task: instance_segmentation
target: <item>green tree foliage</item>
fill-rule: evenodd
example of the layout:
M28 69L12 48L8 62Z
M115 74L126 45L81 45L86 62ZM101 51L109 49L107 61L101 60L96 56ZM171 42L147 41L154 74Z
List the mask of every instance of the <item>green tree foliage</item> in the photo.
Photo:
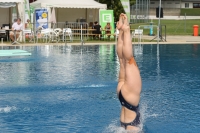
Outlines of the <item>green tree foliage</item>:
M130 6L134 5L136 2L136 0L130 0Z
M99 2L103 4L107 4L107 8L109 11L109 9L114 11L114 20L116 23L119 19L119 15L122 13L126 13L125 12L121 3L120 0L99 0Z
M95 0L103 4L107 4L107 8L109 11L109 9L114 11L114 20L116 23L119 19L119 15L122 13L126 13L125 12L122 5L120 0ZM137 0L130 0L130 5L134 5L136 1Z

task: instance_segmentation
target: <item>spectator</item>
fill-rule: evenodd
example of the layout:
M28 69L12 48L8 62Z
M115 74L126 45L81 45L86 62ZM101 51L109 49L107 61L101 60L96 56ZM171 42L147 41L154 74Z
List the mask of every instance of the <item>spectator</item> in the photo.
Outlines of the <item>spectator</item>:
M109 22L108 22L104 29L105 29L106 33L108 37L109 39L111 35L112 26L111 28L111 26Z
M21 30L22 31L23 30L23 26L21 22L21 20L22 19L18 18L16 23L13 23L12 27L12 31L10 31L10 37L12 42L16 41L15 40L14 32L16 32L16 40L19 36Z
M25 28L28 29L32 29L32 26L30 22L30 19L27 19L27 22L25 24Z
M27 22L25 24L25 29L30 30L32 31L32 27L33 27L30 21L30 19L27 19ZM25 36L25 38L29 39L30 42L30 39L34 38L33 37L31 33L26 33Z
M97 21L93 24L96 24L94 26L95 32L94 30L95 36L96 37L100 39L101 39L101 27Z

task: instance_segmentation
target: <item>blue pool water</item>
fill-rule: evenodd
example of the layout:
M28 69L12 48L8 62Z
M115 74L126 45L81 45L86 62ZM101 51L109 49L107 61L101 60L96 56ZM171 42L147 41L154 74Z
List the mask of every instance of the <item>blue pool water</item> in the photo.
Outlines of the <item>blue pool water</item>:
M90 133L119 133L125 131L119 125L120 104L117 98L116 89L119 66L118 60L115 53L115 45L98 45L96 46L84 46L82 52L80 46L48 46L26 47L0 47L0 49L11 49L15 48L25 50L33 54L29 56L0 57L0 132L3 133L47 133L77 133L81 132ZM141 72L143 83L143 87L140 104L142 119L143 132L148 133L199 133L200 131L200 50L200 45L195 44L193 45L146 45L134 47L135 57Z

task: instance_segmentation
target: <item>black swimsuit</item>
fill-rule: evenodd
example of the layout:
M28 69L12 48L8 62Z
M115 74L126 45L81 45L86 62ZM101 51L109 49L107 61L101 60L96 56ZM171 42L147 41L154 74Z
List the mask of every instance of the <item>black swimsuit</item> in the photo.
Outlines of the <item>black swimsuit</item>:
M119 96L119 100L122 106L126 107L126 108L135 112L136 112L136 117L132 122L128 123L120 122L122 127L124 127L126 130L127 126L138 126L140 123L140 117L139 108L139 104L138 106L134 106L128 103L124 98L121 93L121 91L120 89Z

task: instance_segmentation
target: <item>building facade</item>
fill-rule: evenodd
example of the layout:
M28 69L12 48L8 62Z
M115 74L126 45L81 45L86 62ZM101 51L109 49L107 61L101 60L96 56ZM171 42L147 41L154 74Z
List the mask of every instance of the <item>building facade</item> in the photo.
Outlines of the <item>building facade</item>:
M164 8L200 8L200 0L161 0L162 6ZM160 0L151 0L150 3L150 8L155 8L159 6L159 4Z

